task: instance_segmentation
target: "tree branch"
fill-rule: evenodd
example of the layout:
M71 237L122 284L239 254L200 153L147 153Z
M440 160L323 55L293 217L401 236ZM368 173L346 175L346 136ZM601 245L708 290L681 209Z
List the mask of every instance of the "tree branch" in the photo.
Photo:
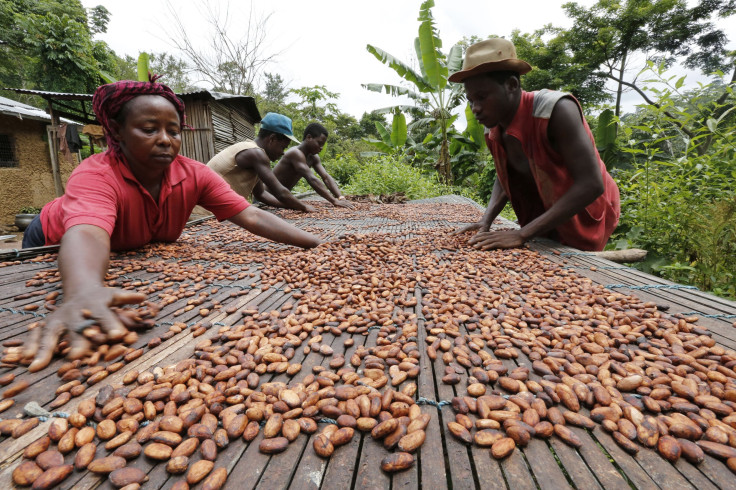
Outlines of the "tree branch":
M646 103L655 107L658 109L662 110L661 105L653 101L639 87L632 83L623 80L610 73L601 72L600 74L618 83L631 88L639 94L644 99ZM667 110L663 110L663 113L671 119L675 125L677 125L688 137L693 138L695 134Z

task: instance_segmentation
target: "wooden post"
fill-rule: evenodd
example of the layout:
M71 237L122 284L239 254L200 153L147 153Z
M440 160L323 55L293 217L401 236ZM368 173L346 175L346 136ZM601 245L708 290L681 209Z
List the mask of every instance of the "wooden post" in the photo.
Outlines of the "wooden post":
M55 189L56 197L60 197L64 194L64 189L62 184L58 159L58 153L59 149L58 142L58 119L54 114L51 101L49 99L49 110L52 122L52 124L46 128L49 140L49 145L53 179Z

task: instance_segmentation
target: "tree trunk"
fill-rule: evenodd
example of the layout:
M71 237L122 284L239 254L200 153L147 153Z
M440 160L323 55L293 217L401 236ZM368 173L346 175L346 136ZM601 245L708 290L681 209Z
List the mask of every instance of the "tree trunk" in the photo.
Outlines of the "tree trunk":
M621 102L623 87L623 78L625 69L625 65L627 56L627 51L624 51L622 57L619 72L619 79L616 96L615 114L618 119L620 116L620 110Z
M438 170L440 177L440 181L444 184L448 185L452 185L453 180L451 167L450 163L449 146L446 137L445 137L442 142L440 149L438 164Z

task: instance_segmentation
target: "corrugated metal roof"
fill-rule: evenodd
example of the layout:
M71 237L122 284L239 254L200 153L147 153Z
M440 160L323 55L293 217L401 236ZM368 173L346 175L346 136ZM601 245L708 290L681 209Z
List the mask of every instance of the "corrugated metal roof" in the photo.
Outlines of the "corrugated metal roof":
M45 98L53 98L63 100L92 100L93 94L62 93L18 88L4 88L4 90L8 90L24 94L36 95Z
M253 97L242 95L236 95L219 92L205 90L201 90L176 94L180 97L185 98L202 98L227 103L242 102L246 110L252 118L255 124L261 121L261 116ZM86 94L64 93L36 90L16 88L4 88L3 90L13 91L17 93L35 95L48 100L74 100L91 101L94 94Z
M51 118L44 110L10 99L0 96L0 114L16 117L20 119L29 119L50 122ZM61 120L66 123L78 125L79 123L63 118Z
M243 103L243 106L248 114L253 120L254 124L261 121L261 116L253 97L242 95L237 95L220 92L205 90L199 90L201 91L196 91L177 94L180 98L187 98L191 97L197 99L203 98L225 103Z

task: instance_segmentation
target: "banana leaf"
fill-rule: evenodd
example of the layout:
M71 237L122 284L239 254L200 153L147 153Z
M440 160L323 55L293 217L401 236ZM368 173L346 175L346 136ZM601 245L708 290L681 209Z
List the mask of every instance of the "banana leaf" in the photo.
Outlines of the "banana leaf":
M394 96L400 96L404 95L410 98L424 103L429 102L427 98L422 96L414 91L404 87L388 84L370 83L368 84L360 84L365 89L380 93L386 92L384 93Z
M449 72L453 73L460 70L462 67L463 57L463 53L461 45L454 45L450 50L447 60L446 64ZM462 83L457 85L462 86Z
M390 147L391 143L391 135L389 131L385 127L381 122L375 121L374 123L377 130L384 144Z
M444 89L447 83L448 70L444 62L444 57L440 50L442 44L441 40L437 35L430 9L434 6L434 0L426 0L420 8L420 14L419 19L421 22L419 29L419 45L421 53L421 63L426 74L426 79L435 90L440 90Z
M377 58L377 59L391 68L404 79L415 84L420 92L432 92L434 89L431 84L420 75L418 74L410 67L390 54L369 44L366 49Z
M467 124L466 132L470 137L479 147L482 146L485 141L485 136L484 127L480 124L479 124L472 111L470 107L470 104L466 104L465 113Z
M394 106L390 106L377 109L371 111L380 114L384 114L393 113L397 111L397 110L403 112L408 112L417 108L415 106L405 105L398 105Z
M403 113L397 112L394 116L392 124L392 130L390 138L392 143L392 147L398 148L403 147L406 142L407 138L407 128L406 119Z
M138 81L145 82L149 80L149 55L145 52L140 53L138 60L137 71Z
M363 138L363 142L364 141L374 146L380 150L384 153L391 153L393 152L393 148L381 141L375 139L367 138Z

